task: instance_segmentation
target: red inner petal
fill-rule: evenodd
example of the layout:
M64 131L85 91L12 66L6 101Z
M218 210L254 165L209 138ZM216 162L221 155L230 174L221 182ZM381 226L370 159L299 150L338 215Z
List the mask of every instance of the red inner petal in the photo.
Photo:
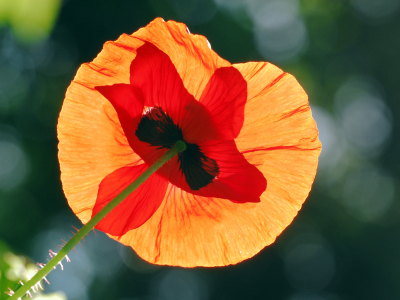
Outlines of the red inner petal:
M208 138L202 140L198 137L196 143L211 140L230 140L236 138L239 134L244 122L244 110L247 99L247 83L237 69L233 67L224 67L216 70L207 85L202 94L200 101L205 107L212 120L213 125L217 130L216 137ZM200 132L197 132L196 136L201 136L201 128L198 128ZM193 119L197 119L193 116L189 116Z
M190 102L195 101L194 97L187 91L175 67L168 56L151 43L145 42L137 51L137 55L130 65L130 81L132 88L142 94L144 101L144 105L148 107L160 107L173 119L175 124L180 124L185 113L185 108Z
M247 96L247 85L240 73L234 67L218 68L205 89L199 102L187 91L174 65L166 54L150 43L146 42L137 51L137 55L131 64L130 84L117 84L110 86L100 86L95 88L110 101L116 110L122 127L133 150L147 163L139 166L121 168L108 175L100 184L98 195L93 211L94 215L142 173L146 165L154 162L168 149L159 149L139 140L135 133L145 107L161 107L181 128L186 142L198 144L205 155L217 161L220 172L212 182L198 191L191 191L181 171L176 157L154 174L95 227L113 235L120 236L130 230L141 226L157 209L163 200L169 181L184 190L197 195L227 199L236 202L258 202L262 193L266 188L266 180L260 171L254 166L248 163L242 154L237 149L233 139L239 134L244 121L244 107Z
M140 99L143 99L144 105L148 107L160 107L173 119L174 123L182 128L184 139L190 143L197 143L212 140L228 140L237 137L243 125L244 117L244 108L247 98L247 84L238 70L233 67L224 67L216 70L210 80L202 94L200 101L196 100L185 88L182 80L170 58L166 54L150 43L146 42L137 51L137 55L130 66L130 81L133 89Z
M170 168L168 174L162 169L163 176L169 176L168 178L171 183L184 190L193 194L208 197L213 197L220 198L242 203L247 202L259 202L261 194L266 190L267 182L263 175L254 165L250 164L238 150L234 141L211 141L200 145L201 150L207 157L215 160L219 167L219 174L211 183L197 191L192 191L186 182L184 176L180 170L178 163L174 168Z
M115 84L110 86L98 86L94 88L98 91L106 98L110 101L117 113L122 127L130 145L132 146L135 142L135 132L143 111L144 103L143 99L132 88L129 84Z
M137 137L135 133L143 113L144 103L143 95L140 93L129 84L116 84L109 86L98 86L94 88L110 101L117 113L124 132L130 145L136 154L137 153L145 162L152 163L157 160L160 156L166 152L166 150L159 150L155 147L153 147L146 143L140 141Z
M161 204L164 198L167 188L168 182L165 178L155 173L142 184L95 226L99 230L104 231L115 236L121 236L127 232L140 226L148 220L155 212ZM102 208L120 193L142 173L148 166L145 164L131 167L125 167L118 169L104 178L100 184L97 199L92 213L92 217L98 213Z

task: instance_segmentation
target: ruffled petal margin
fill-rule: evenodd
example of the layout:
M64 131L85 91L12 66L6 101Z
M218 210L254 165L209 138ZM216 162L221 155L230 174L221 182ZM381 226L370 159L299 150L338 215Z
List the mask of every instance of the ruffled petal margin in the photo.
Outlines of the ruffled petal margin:
M112 80L122 80L122 76L110 79L109 73L114 72L113 66L109 64L111 70L103 65L100 69L96 63L102 64L105 56L123 54L116 48L106 46L99 58L94 63L82 65L74 80L68 88L59 119L57 128L59 143L59 159L63 189L69 204L76 215L85 223L91 219L92 209L96 200L99 185L103 178L117 169L138 162L141 158L133 152L121 127L117 113L109 101L103 97L93 88L97 85L113 84Z
M134 92L130 84L115 84L110 86L96 86L95 89L101 93L112 104L118 115L118 118L130 145L132 146L136 139L134 134L136 130L142 114L144 106L143 102Z
M268 187L262 195L259 203L237 203L227 200L191 194L169 183L164 198L155 213L140 227L130 230L122 236L113 235L114 238L131 247L143 258L152 263L190 267L199 266L219 266L237 263L253 256L272 242L293 219L309 192L314 179L321 146L305 93L294 78L269 63L249 63L234 65L247 83L247 99L243 126L235 141L238 149L245 159L259 170L268 181ZM107 42L98 57L91 63L82 65L67 92L58 125L59 147L59 157L62 174L63 189L71 207L84 224L91 218L100 183L106 176L123 167L138 164L141 160L132 150L124 134L116 112L109 101L93 87L117 84L129 84L129 68L138 48L146 42L150 42L170 58L189 93L196 99L200 99L210 79L218 68L231 67L229 63L218 57L208 46L207 40L201 36L188 34L184 24L156 20L132 35L123 35L115 42Z
M191 101L196 101L193 96L188 93L175 67L167 55L149 42L145 42L142 46L137 49L137 55L130 67L130 85L137 97L141 99L145 107L161 107L173 119L175 124L181 124L185 112L185 108Z
M59 158L63 188L70 207L83 223L89 222L91 215L91 210L95 203L100 182L103 178L117 169L130 164L134 164L141 160L139 156L133 152L122 129L118 116L111 103L96 90L95 86L106 86L116 84L130 84L130 78L129 68L136 55L137 51L146 41L151 43L168 55L184 82L185 87L189 93L199 99L204 88L216 68L231 65L209 48L207 40L204 36L188 34L185 24L173 22L164 22L161 18L157 18L147 26L130 35L122 34L116 42L110 41L105 43L103 49L93 61L82 65L68 89L64 100L58 123L57 130L59 142Z
M130 77L131 89L136 99L133 103L141 102L146 107L161 107L174 121L182 129L185 140L190 143L199 143L210 140L231 140L238 136L244 120L244 108L247 97L247 85L239 71L232 67L222 67L215 70L198 101L189 93L170 58L163 52L149 42L145 42L142 46L137 49L137 54L130 67ZM131 97L120 97L120 101L130 103ZM124 103L124 107L131 110L132 105ZM117 110L121 114L114 103L118 101L112 101ZM125 127L123 121L121 126ZM126 133L130 131L124 129Z
M203 35L189 34L185 24L171 21L165 22L162 18L157 18L145 27L140 29L131 36L149 42L168 55L175 67L179 75L182 79L185 87L190 94L196 99L200 99L202 93L214 72L218 68L232 66L229 62L221 58L210 48L208 40Z
M175 265L188 267L201 266L220 266L238 263L255 255L266 246L274 242L276 238L293 220L309 192L315 176L321 145L318 139L318 133L315 122L312 117L306 94L294 77L267 63L250 63L235 65L248 83L248 101L246 105L244 125L238 137L235 141L239 150L247 160L261 172L268 181L268 187L262 195L260 203L238 203L218 198L205 197L188 193L170 184L163 203L154 215L142 226L117 239L123 243L132 247L141 257L153 263L164 265Z

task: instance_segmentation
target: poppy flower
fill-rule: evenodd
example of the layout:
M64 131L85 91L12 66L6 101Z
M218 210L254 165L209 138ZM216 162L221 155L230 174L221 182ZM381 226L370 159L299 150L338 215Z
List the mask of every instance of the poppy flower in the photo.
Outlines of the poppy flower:
M96 227L122 243L130 246L143 258L151 263L184 266L219 266L237 263L253 256L272 242L294 218L308 194L315 176L318 159L321 147L315 122L312 117L306 94L294 77L267 62L252 62L232 65L214 52L205 37L191 34L184 24L157 19L131 35L122 35L116 42L106 42L103 49L93 61L81 66L67 91L58 123L59 155L63 188L69 205L84 224L180 139L186 143L187 149L170 160L101 221Z

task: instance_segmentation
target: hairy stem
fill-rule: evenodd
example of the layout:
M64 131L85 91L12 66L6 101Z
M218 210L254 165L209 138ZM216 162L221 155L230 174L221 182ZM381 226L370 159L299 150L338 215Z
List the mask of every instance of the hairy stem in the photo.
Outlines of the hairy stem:
M80 229L56 255L26 283L17 290L8 300L16 300L20 298L38 282L41 280L62 261L62 260L80 241L83 238L114 208L126 198L130 194L135 190L155 172L174 156L186 149L186 144L182 141L178 141L173 148L168 151L146 170L124 190L112 200L86 224Z

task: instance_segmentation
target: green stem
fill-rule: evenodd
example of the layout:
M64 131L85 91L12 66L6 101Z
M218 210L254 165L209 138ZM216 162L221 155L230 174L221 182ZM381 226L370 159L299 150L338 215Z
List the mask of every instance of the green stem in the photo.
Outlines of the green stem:
M26 294L35 284L41 280L62 261L65 257L80 241L83 238L115 207L120 203L146 180L155 172L174 156L186 149L186 144L182 141L178 141L173 148L168 151L146 170L134 181L118 195L113 199L98 213L74 235L62 249L40 270L26 283L17 290L8 300L16 300Z

